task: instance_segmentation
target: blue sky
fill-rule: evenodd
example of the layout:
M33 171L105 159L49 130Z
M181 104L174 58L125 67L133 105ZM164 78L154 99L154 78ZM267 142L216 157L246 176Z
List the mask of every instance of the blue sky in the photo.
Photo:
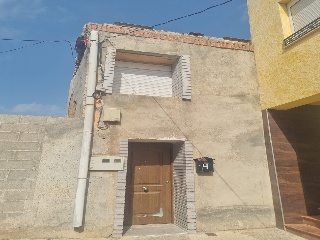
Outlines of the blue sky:
M27 46L34 42L18 41L25 39L48 40L67 40L71 42L73 47L76 39L81 33L83 25L89 22L104 23L125 22L151 26L181 16L202 10L210 6L224 2L226 0L164 0L160 1L140 0L86 0L0 0L0 39L11 38L15 41L0 41L0 52ZM75 60L72 56L70 46L65 42L47 42L0 54L0 114L11 114L61 116L65 115L69 84L72 76ZM207 36L220 37L232 37L250 39L250 35L247 12L246 0L235 0L231 2L197 15L157 27L156 29L185 33L190 32L201 32Z

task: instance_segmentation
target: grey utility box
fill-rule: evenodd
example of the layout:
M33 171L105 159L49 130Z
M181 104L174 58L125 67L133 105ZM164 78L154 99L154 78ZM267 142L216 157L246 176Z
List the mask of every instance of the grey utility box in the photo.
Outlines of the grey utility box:
M97 171L107 171L105 170L116 171L123 170L124 168L124 157L114 156L92 156L90 162L90 170Z
M104 105L103 108L103 119L102 119L103 121L114 122L120 122L121 118L121 114L120 109L114 108L109 108Z

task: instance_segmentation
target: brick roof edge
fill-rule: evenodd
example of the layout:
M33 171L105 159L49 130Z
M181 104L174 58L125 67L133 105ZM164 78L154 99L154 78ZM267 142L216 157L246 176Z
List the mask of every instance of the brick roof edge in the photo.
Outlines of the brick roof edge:
M205 37L199 37L186 34L171 32L162 31L156 30L143 29L120 26L111 24L105 24L89 23L85 25L85 29L90 30L90 29L95 30L112 33L128 35L138 37L158 39L191 44L206 46L218 48L238 50L254 52L254 48L252 44L238 41L233 41L203 36Z

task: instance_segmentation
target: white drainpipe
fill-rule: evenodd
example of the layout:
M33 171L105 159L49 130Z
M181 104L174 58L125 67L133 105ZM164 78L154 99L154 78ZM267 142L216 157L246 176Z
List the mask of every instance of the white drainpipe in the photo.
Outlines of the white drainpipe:
M81 154L79 167L78 178L77 190L76 194L74 215L73 226L76 227L81 227L83 223L84 206L85 198L88 176L88 168L90 156L93 127L94 115L94 108L95 100L93 96L96 86L97 70L98 48L98 31L92 30L91 32L89 61L88 74L85 109L84 120L83 136Z

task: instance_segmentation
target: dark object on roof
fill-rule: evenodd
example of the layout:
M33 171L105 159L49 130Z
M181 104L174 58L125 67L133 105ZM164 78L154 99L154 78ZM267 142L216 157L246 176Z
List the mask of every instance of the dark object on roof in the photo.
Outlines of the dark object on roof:
M114 25L121 26L132 27L144 29L153 29L153 27L140 25L136 24L125 23L121 22L114 22Z
M202 33L194 32L190 32L187 34L195 36L204 36L204 34Z
M229 37L223 37L224 40L234 41L248 43L250 42L250 40L244 39L235 38Z
M83 54L85 50L86 46L84 39L85 41L85 37L83 36L81 36L77 38L75 46L75 49L78 54Z

